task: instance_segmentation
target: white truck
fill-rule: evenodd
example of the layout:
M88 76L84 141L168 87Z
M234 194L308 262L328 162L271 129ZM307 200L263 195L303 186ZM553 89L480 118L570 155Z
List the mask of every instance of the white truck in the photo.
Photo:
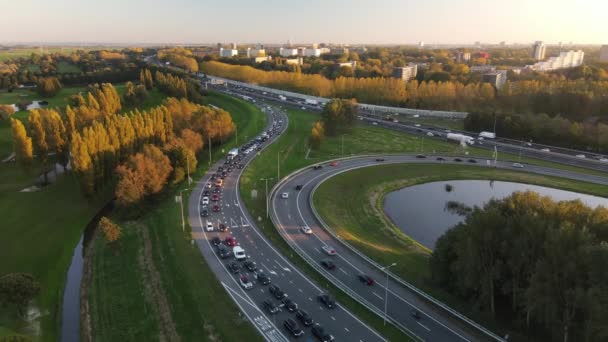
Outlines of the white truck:
M462 144L463 143L471 145L474 144L474 139L473 137L457 133L449 133L445 136L448 140L452 140L458 142Z
M237 148L233 148L228 152L227 159L230 160L231 160L237 157L239 153L239 149Z
M496 134L492 132L483 131L479 133L479 137L481 138L494 139L496 138Z
M317 105L319 104L317 100L310 99L306 99L305 102L306 104L313 105Z
M288 99L283 95L280 95L278 96L280 100L285 101Z

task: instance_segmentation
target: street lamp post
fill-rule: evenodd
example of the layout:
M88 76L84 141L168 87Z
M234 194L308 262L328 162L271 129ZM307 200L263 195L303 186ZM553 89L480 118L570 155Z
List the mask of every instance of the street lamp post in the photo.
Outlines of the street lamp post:
M386 275L385 293L385 297L384 299L385 303L384 312L384 325L386 325L387 319L387 314L388 294L388 270L389 268L397 265L397 263L393 263L380 269L383 270L384 270Z
M183 204L183 191L190 190L190 188L186 188L181 190L180 191L180 202L181 212L182 228L183 233L185 230L185 222Z
M271 181L274 179L272 178L264 178L259 180L264 181L265 181L265 191L266 209L266 214L268 218L269 216L269 208L268 191L268 183L269 179Z

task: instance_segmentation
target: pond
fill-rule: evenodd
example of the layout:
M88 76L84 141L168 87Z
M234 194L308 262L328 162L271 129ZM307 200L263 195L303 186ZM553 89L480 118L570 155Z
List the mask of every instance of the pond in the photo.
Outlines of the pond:
M458 180L426 183L404 188L390 193L385 196L384 211L397 227L410 237L428 248L433 249L438 238L450 228L463 221L464 217L447 210L448 202L458 202L470 207L483 205L493 198L500 199L507 197L514 192L530 190L558 201L579 199L588 206L594 207L601 206L608 207L608 199L605 198L540 186L519 183L483 180Z

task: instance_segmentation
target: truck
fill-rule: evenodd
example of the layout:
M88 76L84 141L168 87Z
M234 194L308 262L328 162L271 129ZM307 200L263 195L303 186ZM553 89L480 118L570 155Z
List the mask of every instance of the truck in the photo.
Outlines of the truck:
M237 148L233 148L228 152L227 159L230 160L231 160L237 157L239 153L239 149Z
M319 104L317 100L310 99L306 99L305 102L306 104L313 105L317 105Z
M283 95L280 95L278 96L280 100L285 101L288 99Z
M496 138L496 134L492 132L483 131L479 133L479 137L481 138L494 139Z
M445 136L448 140L452 140L457 142L471 145L474 144L474 139L473 137L457 133L449 133Z

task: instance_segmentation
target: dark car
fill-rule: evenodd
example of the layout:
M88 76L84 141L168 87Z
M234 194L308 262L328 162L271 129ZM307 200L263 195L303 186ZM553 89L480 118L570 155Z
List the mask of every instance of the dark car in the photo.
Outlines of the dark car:
M383 158L376 158L375 161L378 162L383 162L386 160Z
M312 332L315 337L320 341L325 342L329 342L334 340L334 337L326 332L324 328L320 325L319 324L315 324L312 329Z
M293 335L291 336L297 337L301 336L305 333L304 332L303 330L299 328L297 324L293 319L290 318L284 321L284 327Z
M446 160L442 157L437 157L436 160L439 161L444 161Z
M215 212L220 212L221 210L220 206L216 205L214 205L212 209L214 213Z
M217 194L221 193L221 189L219 188L214 188L212 192L215 194Z
M457 162L462 162L462 159L459 158L455 158L454 161Z
M303 188L303 185L298 185L294 188L299 191L300 190Z
M287 298L284 298L282 301L283 305L287 308L289 312L295 312L298 308L298 304L291 299Z
M474 159L469 159L468 162L472 163L476 163L478 162Z
M418 158L422 159L426 158L426 156L422 154L418 154L417 156L416 154L416 158Z
M331 296L327 294L323 294L318 296L319 301L325 305L326 307L331 309L335 308L336 304L335 303L335 299Z
M271 314L276 314L279 310L279 308L270 300L264 300L263 305L266 310Z
M255 273L255 277L260 284L267 285L271 283L271 282L270 278L263 272L260 271Z
M300 321L300 322L306 326L311 326L314 322L311 315L307 312L303 310L297 310L296 312L296 316Z
M288 296L287 295L278 285L274 284L269 287L269 290L272 295L273 294L276 299L280 299L279 300L284 298Z
M210 191L208 190L204 190L203 192L203 196L207 196L207 198L210 194Z
M374 285L374 279L369 276L365 274L359 274L358 276L359 280L369 286Z
M333 270L335 268L335 264L332 261L325 259L321 261L321 265L324 267L329 270Z
M238 164L237 168L238 166L238 169L243 169L244 167L244 165L242 164Z
M219 253L220 258L224 259L229 258L232 254L232 250L231 252L230 248L223 244L221 244L217 246L218 250L218 255Z
M209 215L209 211L206 209L202 209L201 212L201 217L208 217Z
M257 268L256 263L250 260L246 260L244 264L245 268L251 272L255 271Z
M222 223L220 223L219 226L219 231L222 232L226 232L228 229L227 225Z
M312 169L317 170L321 169L324 167L321 165L316 165L312 167L314 168Z
M414 309L412 309L411 312L412 318L413 316L416 320L420 320L421 318L420 312L418 310Z
M240 273L240 267L238 263L234 262L230 262L227 266L230 272L234 274Z
M221 237L220 239L218 236L215 236L212 240L213 245L216 246L217 246L222 243Z
M220 166L220 168L219 166L217 171L220 173L224 170L224 168Z

